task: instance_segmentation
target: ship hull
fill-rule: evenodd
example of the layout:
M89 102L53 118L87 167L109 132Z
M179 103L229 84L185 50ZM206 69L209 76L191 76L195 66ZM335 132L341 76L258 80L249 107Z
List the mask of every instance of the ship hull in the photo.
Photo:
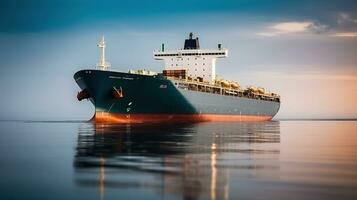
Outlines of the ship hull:
M92 121L100 123L134 123L157 122L190 122L213 121L264 121L271 120L278 111L280 106L279 102L248 98L244 97L230 96L189 90L178 87L178 83L161 76L149 76L117 72L94 70L80 70L74 76L74 78L81 89L89 92L91 101L95 107L95 113ZM113 88L116 88L122 92L122 97L116 99L113 95Z

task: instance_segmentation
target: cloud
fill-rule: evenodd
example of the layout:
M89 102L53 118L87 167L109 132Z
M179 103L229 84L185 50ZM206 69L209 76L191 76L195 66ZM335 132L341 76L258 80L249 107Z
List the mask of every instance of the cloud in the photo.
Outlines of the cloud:
M337 37L357 37L357 32L337 32L339 33L332 34L332 36Z
M330 27L327 25L322 24L318 23L315 22L315 23L310 24L308 28L308 31L319 34L324 33L328 31L329 31Z
M273 32L260 32L258 33L257 34L257 35L271 37L278 35L277 33Z
M334 37L339 37L352 38L357 37L357 19L352 16L351 13L341 12L340 11L337 15L337 27L335 28L336 32L330 35Z
M342 12L338 14L337 19L337 23L340 24L348 24L352 23L356 24L357 23L357 19L353 18L350 14Z
M322 33L327 31L329 26L310 21L306 21L302 22L292 21L294 22L283 22L274 24L269 26L267 31L262 32L258 33L258 35L265 36L270 36L286 35L290 34L311 33Z

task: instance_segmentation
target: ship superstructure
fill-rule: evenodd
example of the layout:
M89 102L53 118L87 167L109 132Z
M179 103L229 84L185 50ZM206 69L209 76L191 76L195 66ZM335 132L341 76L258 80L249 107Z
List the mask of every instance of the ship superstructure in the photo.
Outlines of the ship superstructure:
M228 51L219 44L217 49L209 50L200 49L199 40L190 33L189 38L185 40L184 49L172 51L166 51L163 44L161 50L153 52L153 57L158 60L163 60L165 64L163 73L157 73L146 70L131 70L127 73L108 70L109 64L105 60L105 42L103 37L98 45L100 49L100 61L96 70L89 69L78 72L73 76L82 90L77 96L78 100L88 99L95 105L95 113L93 119L96 122L132 123L157 122L236 121L257 121L270 120L278 111L280 107L280 96L274 93L268 92L263 88L255 87L241 88L237 82L220 79L216 77L216 59L228 57Z
M199 41L199 37L193 38L193 33L190 33L189 38L185 40L184 48L179 50L170 51L166 51L163 43L160 51L154 51L153 55L156 60L163 60L165 64L164 69L164 73L167 72L183 71L182 76L186 77L190 77L193 79L199 79L205 82L214 82L216 78L216 58L223 58L228 56L228 49L222 48L221 44L218 44L218 48L213 50L205 49L200 49Z

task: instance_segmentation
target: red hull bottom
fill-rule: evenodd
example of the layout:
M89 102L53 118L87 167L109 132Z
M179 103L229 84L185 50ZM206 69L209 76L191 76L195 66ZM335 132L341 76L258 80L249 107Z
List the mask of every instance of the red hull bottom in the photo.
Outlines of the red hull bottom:
M168 114L117 114L101 112L96 112L92 120L96 123L148 123L171 122L204 122L208 121L223 122L236 122L259 121L267 121L272 119L272 116L265 116L243 115L229 115L207 114L174 114L176 115Z

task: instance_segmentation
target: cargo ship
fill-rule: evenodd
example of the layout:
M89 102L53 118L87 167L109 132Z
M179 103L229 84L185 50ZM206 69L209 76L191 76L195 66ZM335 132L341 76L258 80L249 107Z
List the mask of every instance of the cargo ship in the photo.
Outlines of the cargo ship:
M74 79L81 89L76 96L79 101L87 99L94 105L95 111L92 120L97 123L135 123L168 122L235 121L264 121L271 120L276 114L280 107L280 97L277 93L268 92L264 88L252 86L242 88L239 83L218 78L216 74L216 59L228 57L228 49L224 48L219 43L216 49L200 49L199 38L190 33L189 38L185 39L184 48L176 50L165 50L165 45L161 44L161 50L153 50L153 59L164 61L165 66L162 72L158 73L146 70L129 70L129 72L119 72L109 70L110 65L105 59L105 51L106 43L103 36L98 44L100 51L100 60L95 69L85 69L74 73Z

